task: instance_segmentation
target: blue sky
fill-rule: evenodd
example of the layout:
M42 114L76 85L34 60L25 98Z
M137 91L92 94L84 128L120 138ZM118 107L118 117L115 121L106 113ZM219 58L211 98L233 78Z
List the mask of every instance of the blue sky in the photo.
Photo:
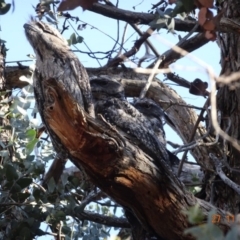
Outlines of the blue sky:
M25 0L23 1L15 0L15 10L12 14L11 10L7 15L0 16L0 25L1 27L0 38L6 41L6 46L9 50L7 53L7 57L6 61L10 61L29 60L26 54L33 54L33 51L25 36L24 32L23 25L30 20L30 17L36 15L32 6L36 6L39 1L37 0ZM84 13L80 7L69 13L73 16L78 16L81 20L94 26L115 38L117 34L117 21L93 13L85 10ZM114 41L99 31L88 26L87 29L83 31L78 31L86 43L92 51L107 51L114 45ZM220 72L220 53L216 42L210 42L200 49L194 52L193 54L204 61L211 66L217 74ZM132 1L120 0L119 7L121 8L134 11L133 6L136 6L134 10L140 12L150 9L151 3L155 4L159 1L130 0ZM199 97L189 94L187 89L181 87L177 87L171 84L171 85L183 98L186 102L200 107L204 104L205 100L203 97ZM192 82L195 78L199 78L208 82L207 74L201 72L192 72L183 70L181 71L175 71L181 76ZM97 67L99 66L96 60L90 58L86 55L80 54L79 57L85 67ZM178 35L166 34L166 30L160 30L160 36L165 38L172 43L178 43ZM170 48L158 41L155 37L151 37L150 40L157 48L160 53L162 53ZM185 66L199 67L189 59L184 58L177 62L178 65ZM175 142L181 142L173 131L168 128L166 128L167 139L174 139ZM138 36L136 33L128 42L126 46L129 50ZM67 39L74 32L73 29L69 28L70 30L65 32L64 35ZM83 51L87 51L87 50L83 43L76 46ZM120 22L120 39L125 23ZM129 36L134 32L129 25L127 35ZM188 33L183 32L179 35L183 36ZM144 51L142 49L139 56L143 55ZM159 78L164 79L163 75L159 74ZM143 26L142 30L147 29L147 26ZM12 1L10 0L6 0L7 3ZM78 26L73 23L74 27Z

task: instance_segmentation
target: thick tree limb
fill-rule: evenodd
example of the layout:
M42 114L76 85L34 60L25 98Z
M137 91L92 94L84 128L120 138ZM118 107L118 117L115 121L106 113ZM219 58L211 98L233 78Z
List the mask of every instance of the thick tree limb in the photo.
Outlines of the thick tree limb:
M185 41L181 42L177 46L183 49L188 52L191 52L197 49L198 49L204 45L209 42L209 40L205 38L204 33L200 33L196 35ZM168 67L170 64L183 57L184 56L179 53L178 53L172 49L169 50L162 54L163 57L164 55L164 59L160 66L161 67ZM152 65L148 66L151 67L152 67Z
M155 16L154 14L135 12L117 8L102 4L96 3L88 10L102 15L113 19L125 21L129 23L133 23L142 24L148 25L150 22L154 20ZM221 18L220 22L217 27L216 25L218 31L222 32L233 33L238 33L240 30L240 26L237 19ZM196 21L175 19L175 30L178 31L183 31L188 32L192 30L196 23ZM202 30L200 26L196 29L196 32L202 32Z
M86 220L101 224L103 224L107 226L113 227L126 228L130 228L130 226L126 218L120 218L114 217L104 216L100 214L95 213L86 210L81 212L79 211L74 211L72 212L72 216L76 217L81 220Z
M171 239L192 239L183 236L181 231L188 226L185 216L181 214L181 210L197 203L197 200L189 193L177 186L172 177L167 175L162 168L158 169L154 166L152 160L139 149L135 152L136 146L133 147L127 140L124 145L111 129L107 131L104 125L88 116L82 109L81 106L77 105L60 84L53 79L49 79L44 81L45 110L44 115L50 126L73 157L73 162L78 166L82 165L97 186L98 186L110 196L123 206L131 209L148 231L157 233L157 235ZM204 207L205 211L209 211L212 207L206 203L200 201L200 206ZM165 230L171 225L171 232ZM225 213L219 211L220 216ZM176 217L175 213L179 213L175 222ZM158 214L155 213L158 208L159 210ZM225 228L229 228L225 225L221 226ZM163 228L158 228L160 224ZM61 120L59 117L61 113ZM175 226L173 230L172 226Z

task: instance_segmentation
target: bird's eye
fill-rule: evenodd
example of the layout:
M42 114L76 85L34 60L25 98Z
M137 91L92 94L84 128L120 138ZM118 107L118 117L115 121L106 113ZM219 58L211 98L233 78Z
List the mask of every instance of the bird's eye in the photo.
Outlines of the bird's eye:
M45 29L42 23L41 22L37 22L38 27L44 31Z
M104 86L108 84L108 81L101 80L97 80L93 81L95 80L90 81L94 84L95 82L97 85Z
M49 28L40 22L37 22L38 27L44 31L44 32L52 34L52 33L51 29L47 29Z

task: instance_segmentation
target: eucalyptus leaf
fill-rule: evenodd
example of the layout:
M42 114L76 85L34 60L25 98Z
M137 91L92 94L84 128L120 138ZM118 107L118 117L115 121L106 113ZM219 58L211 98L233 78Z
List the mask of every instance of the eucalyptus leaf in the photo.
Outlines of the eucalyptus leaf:
M27 111L23 108L19 106L17 106L17 110L24 116L27 116Z
M185 9L183 4L182 1L177 1L175 7L172 12L172 17L175 17L177 14L185 12Z
M21 190L16 191L16 189L15 191L16 186L14 186L14 193L16 194L12 194L12 198L17 202L24 202L30 195L30 193L28 192L23 192L25 193L20 192ZM17 186L19 186L18 189L22 189L21 188L18 184Z
M28 240L26 239L31 239L31 230L28 228L27 227L23 227L21 230L19 235L22 237L20 238L26 240L24 239Z
M169 8L165 10L164 13L165 18L166 16L171 17L172 15L173 9Z
M151 23L150 21L149 26L153 27L151 28L156 28L158 31L162 28L166 26L166 23L167 19L165 18L160 17L156 19L154 19Z
M175 28L175 19L173 18L169 18L171 19L168 19L167 23L167 27L169 31L173 32Z
M181 0L183 4L185 11L186 12L191 12L194 8L194 1L192 0Z
M29 155L31 154L34 149L34 148L38 141L38 139L35 139L31 141L26 144L26 154Z
M19 177L15 167L13 167L13 166L9 164L5 164L4 166L4 170L6 175L7 180L10 181L18 179L18 177Z
M32 178L24 177L22 178L20 178L16 183L23 189L29 186L32 182Z
M36 137L36 131L33 129L28 129L26 132L26 137L29 138L27 139L31 141L35 139Z
M0 15L4 15L5 14L10 10L11 6L11 4L1 3L0 6Z
M50 193L53 193L56 187L55 180L52 178L51 178L48 183L48 189Z

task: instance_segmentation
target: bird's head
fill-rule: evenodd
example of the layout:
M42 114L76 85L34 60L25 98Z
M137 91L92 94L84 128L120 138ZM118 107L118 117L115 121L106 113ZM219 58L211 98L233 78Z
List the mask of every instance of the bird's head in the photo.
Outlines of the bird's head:
M158 119L162 119L164 117L164 113L161 107L152 100L147 98L144 98L140 99L135 99L133 103L133 106L140 112L146 116L154 118L152 117L154 117Z
M35 52L37 58L43 59L45 55L49 52L54 52L59 53L70 50L70 49L67 42L62 36L56 28L52 27L51 26L40 21L31 20L31 21L25 24L24 25L26 37L32 46Z
M91 80L90 81L91 88L94 100L105 100L109 98L118 98L124 100L125 98L125 96L124 89L120 83L111 79L103 77L98 77Z

